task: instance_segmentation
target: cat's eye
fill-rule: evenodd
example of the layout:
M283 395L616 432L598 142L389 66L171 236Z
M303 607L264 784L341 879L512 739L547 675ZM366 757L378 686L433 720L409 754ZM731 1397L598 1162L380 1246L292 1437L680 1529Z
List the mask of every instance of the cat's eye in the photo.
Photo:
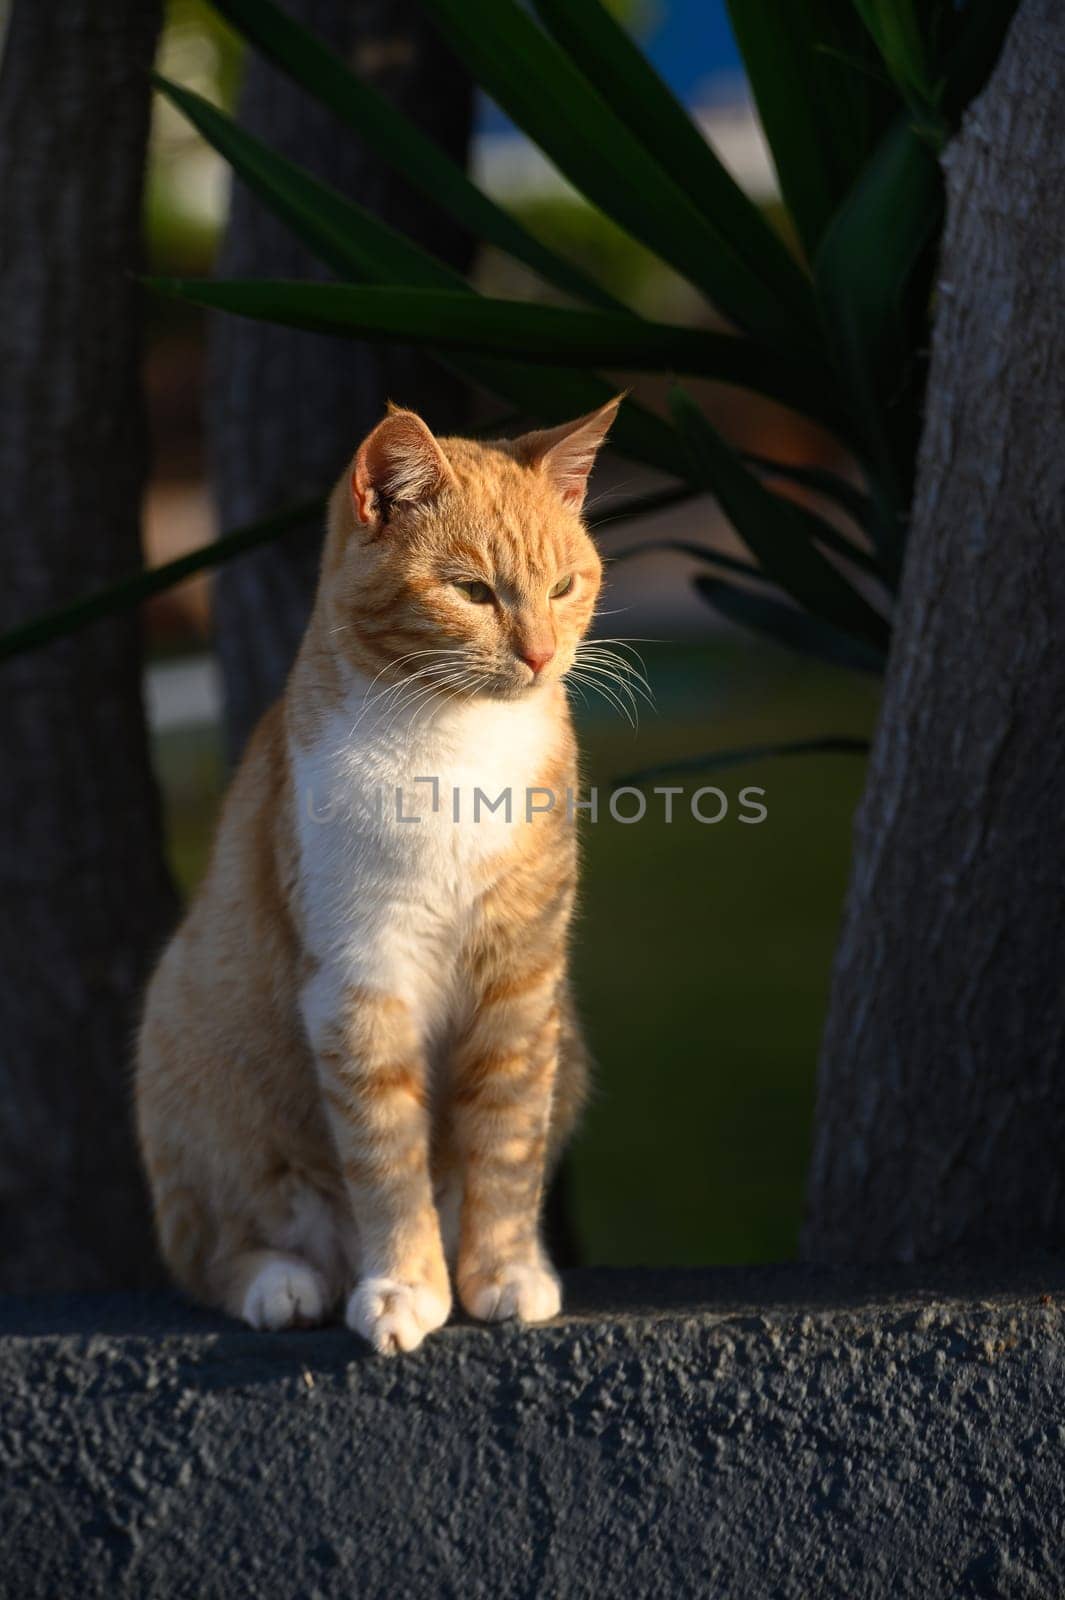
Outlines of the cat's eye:
M550 591L550 599L557 599L567 594L572 590L574 580L572 575L567 575L557 581Z
M475 604L482 605L490 603L493 599L493 591L488 584L480 580L457 580L454 586L464 594L468 600Z

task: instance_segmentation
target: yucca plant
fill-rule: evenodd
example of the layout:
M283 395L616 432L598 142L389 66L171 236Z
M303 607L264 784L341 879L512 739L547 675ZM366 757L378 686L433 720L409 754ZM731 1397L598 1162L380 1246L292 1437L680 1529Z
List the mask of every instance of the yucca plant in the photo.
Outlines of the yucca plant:
M408 120L271 0L213 0L219 15L439 206L567 297L564 305L491 299L417 245L261 143L203 98L160 78L157 86L338 278L336 283L160 281L157 286L202 306L355 338L421 344L513 409L549 424L602 403L618 386L594 368L671 377L669 417L629 400L613 432L618 451L677 480L674 487L611 514L711 491L748 549L750 559L730 558L693 538L682 546L705 564L698 591L719 613L800 650L874 673L884 665L903 553L921 417L933 267L944 200L937 153L993 62L1014 6L1004 0L729 0L729 10L774 161L795 247L791 249L727 172L685 110L601 0L534 0L531 13L515 0L421 0L476 79L583 196L700 291L717 325L684 327L640 317L481 191ZM790 407L830 431L859 469L863 488L839 474L739 456L681 385L686 376L737 386ZM223 541L192 561L206 566L284 529L281 516ZM801 505L773 489L791 478L816 498ZM53 618L6 645L20 648L55 630ZM844 532L813 505L845 511ZM135 580L115 604L140 593ZM140 580L161 587L166 572Z

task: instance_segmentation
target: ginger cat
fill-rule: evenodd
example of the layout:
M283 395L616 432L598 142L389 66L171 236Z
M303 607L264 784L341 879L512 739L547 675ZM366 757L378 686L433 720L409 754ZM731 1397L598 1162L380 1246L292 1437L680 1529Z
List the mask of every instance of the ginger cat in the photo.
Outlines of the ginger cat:
M225 801L208 873L150 982L138 1044L135 1109L162 1252L177 1281L191 1294L267 1330L325 1321L346 1295L346 1323L382 1352L414 1349L451 1312L451 1275L463 1307L476 1318L539 1321L559 1312L560 1286L539 1237L543 1185L585 1097L587 1062L567 980L567 940L576 884L576 750L563 682L594 613L602 565L580 517L589 470L618 408L617 400L572 424L490 444L434 436L413 412L392 409L363 442L332 496L316 604L284 696L259 723Z

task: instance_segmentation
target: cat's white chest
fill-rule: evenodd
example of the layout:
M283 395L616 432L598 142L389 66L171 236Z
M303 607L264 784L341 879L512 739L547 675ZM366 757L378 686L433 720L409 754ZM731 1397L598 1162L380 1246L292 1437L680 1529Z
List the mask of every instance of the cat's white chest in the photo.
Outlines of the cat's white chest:
M347 980L423 996L426 1015L438 1009L477 898L484 891L493 858L503 860L528 825L529 805L546 805L546 795L536 793L558 739L558 711L546 692L509 702L483 701L455 704L407 719L364 699L367 688L360 679L342 705L324 721L311 748L291 750L297 802L304 936L317 960L344 971Z

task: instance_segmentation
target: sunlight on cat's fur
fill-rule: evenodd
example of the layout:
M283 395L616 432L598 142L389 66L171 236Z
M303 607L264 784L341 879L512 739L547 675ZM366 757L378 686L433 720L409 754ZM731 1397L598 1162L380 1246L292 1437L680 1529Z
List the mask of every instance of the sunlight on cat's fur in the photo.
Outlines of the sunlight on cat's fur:
M575 813L561 799L577 789L575 744L563 684L594 613L602 566L580 516L589 472L619 402L570 424L495 444L435 438L413 412L393 410L366 438L333 494L314 614L283 697L258 726L227 796L206 878L150 982L139 1040L136 1086L138 1128L163 1254L177 1281L195 1296L267 1330L321 1322L346 1304L346 1322L382 1352L413 1349L450 1315L453 1281L463 1307L476 1318L542 1320L559 1311L559 1285L539 1234L542 1188L586 1094L587 1060L567 981L567 941L576 885ZM537 788L560 798L550 809L468 812L475 788L492 798L508 787L517 798ZM589 685L604 661L592 650L584 664ZM389 798L375 810L364 803L369 791Z

